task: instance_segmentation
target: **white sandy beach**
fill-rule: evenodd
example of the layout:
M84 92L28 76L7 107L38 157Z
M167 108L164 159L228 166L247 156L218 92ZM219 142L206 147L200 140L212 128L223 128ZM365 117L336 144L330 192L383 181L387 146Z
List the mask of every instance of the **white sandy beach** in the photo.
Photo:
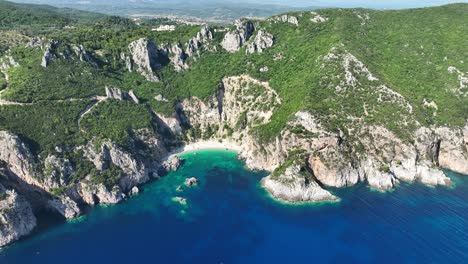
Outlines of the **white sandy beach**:
M220 150L229 150L241 152L242 148L240 145L235 142L231 140L224 140L220 141L216 140L207 140L205 141L200 141L188 144L176 149L169 154L168 157L175 155L181 154L185 152L197 150L217 149Z

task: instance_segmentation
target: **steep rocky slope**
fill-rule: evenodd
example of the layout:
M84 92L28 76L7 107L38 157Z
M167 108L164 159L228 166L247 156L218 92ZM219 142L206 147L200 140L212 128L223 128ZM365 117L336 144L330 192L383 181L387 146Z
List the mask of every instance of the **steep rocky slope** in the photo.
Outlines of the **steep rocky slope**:
M466 4L425 9L393 11L331 9L280 15L262 21L242 19L230 27L177 25L173 32L154 31L155 21L143 21L139 26L122 17L77 28L72 24L65 29L37 35L24 35L24 43L14 44L0 54L0 68L5 84L0 86L0 215L0 245L5 245L31 232L36 224L35 213L45 210L62 215L64 219L74 219L96 204L115 204L138 192L139 186L164 176L168 170L176 170L182 161L167 157L183 145L206 140L228 142L237 146L248 167L272 172L260 182L273 197L289 203L339 201L330 189L363 184L380 191L387 191L397 187L400 182L419 182L431 186L450 186L453 182L444 174L443 168L468 175L468 108L466 82L466 45L462 45L466 31ZM420 23L418 19L432 19L427 23ZM439 31L448 25L451 31Z

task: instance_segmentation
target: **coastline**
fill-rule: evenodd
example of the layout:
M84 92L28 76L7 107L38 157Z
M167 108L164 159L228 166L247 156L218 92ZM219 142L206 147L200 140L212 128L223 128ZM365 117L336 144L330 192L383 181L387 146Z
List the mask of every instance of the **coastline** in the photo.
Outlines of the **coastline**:
M204 141L199 141L187 144L183 146L179 147L168 153L168 154L164 160L166 160L173 156L196 150L229 150L239 152L241 152L242 148L239 144L231 140L202 140Z

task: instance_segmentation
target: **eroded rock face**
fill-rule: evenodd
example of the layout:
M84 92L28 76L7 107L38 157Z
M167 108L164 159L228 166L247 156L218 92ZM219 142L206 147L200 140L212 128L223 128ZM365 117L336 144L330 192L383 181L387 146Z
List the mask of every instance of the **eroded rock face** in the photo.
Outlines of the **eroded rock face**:
M12 68L18 67L20 66L18 62L14 59L10 52L6 52L8 53L2 58L0 58L0 70L3 71Z
M46 48L44 54L42 58L41 65L42 67L46 68L55 57L54 50L58 44L58 42L56 41L51 41Z
M312 202L327 201L338 201L339 199L328 191L320 187L320 185L311 178L304 175L306 172L302 171L301 166L295 164L289 167L280 175L276 177L270 176L264 178L261 182L262 186L268 190L273 197L282 201L290 203Z
M310 20L312 21L310 22L317 23L322 23L328 21L328 18L321 15L316 12L311 12L312 17L313 16Z
M236 29L232 31L226 33L222 42L221 45L227 52L233 53L237 51L245 45L245 44L250 38L255 30L255 26L252 22L245 20L239 20L235 22Z
M72 45L71 47L76 56L78 57L80 61L86 62L90 62L93 66L97 66L97 64L94 60L90 53L85 49L83 45Z
M169 158L169 159L163 162L161 166L161 169L166 173L171 172L169 171L174 171L178 170L181 165L182 165L184 160L179 157L180 156L174 155L170 157Z
M444 127L436 129L435 132L440 138L440 148L438 156L438 160L439 166L443 167L462 174L468 175L468 155L467 142L465 138L468 130L468 125L464 127L464 131L460 130L455 130Z
M172 45L170 49L170 55L171 53L170 59L172 63L174 66L175 71L179 72L182 70L188 69L188 65L186 64L186 60L188 56L183 49L181 44L177 42L177 44Z
M46 177L45 178L44 185L47 186L47 189L58 188L67 185L69 182L69 178L75 171L71 162L67 159L58 158L54 155L49 155L45 160L45 168L44 172Z
M204 102L197 98L186 99L178 106L179 112L179 119L181 123L190 126L199 126L203 131L214 130L215 134L222 135L224 123L232 128L236 128L244 130L266 123L270 120L274 110L281 104L281 100L278 94L271 88L267 82L261 82L247 75L227 77L223 79L215 96Z
M28 235L33 230L36 225L36 218L29 203L21 196L17 194L14 190L7 190L0 184L0 247L4 246L17 240L23 236Z
M289 23L293 25L298 26L299 24L299 22L296 16L295 16L284 14L284 15L273 17L272 20L276 22Z
M81 215L81 211L76 202L69 197L65 195L60 196L62 197L56 198L55 198L49 201L49 206L53 209L54 209L62 215L67 219L73 219L78 217Z
M126 197L118 186L114 186L110 191L104 184L99 184L97 185L84 182L79 184L78 191L85 202L90 205L98 204L116 204L122 201Z
M0 131L0 161L4 161L11 172L18 176L25 182L32 185L41 186L34 177L35 174L33 168L34 160L32 155L27 146L17 136L5 131Z
M264 30L259 30L256 36L252 42L248 44L246 52L251 54L256 52L261 54L264 50L273 46L275 42L275 39L273 35L269 33Z
M132 57L133 64L137 67L137 71L145 77L149 81L156 82L160 80L154 72L161 66L158 61L159 57L159 51L157 45L150 40L142 38L129 44L129 51Z

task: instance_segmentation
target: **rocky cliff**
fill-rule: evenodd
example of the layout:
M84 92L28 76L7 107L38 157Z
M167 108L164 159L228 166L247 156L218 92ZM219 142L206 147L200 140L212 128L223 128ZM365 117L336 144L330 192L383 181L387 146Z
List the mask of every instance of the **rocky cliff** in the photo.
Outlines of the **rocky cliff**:
M17 194L14 190L7 190L0 184L0 247L4 246L30 233L36 225L36 219L32 211L30 204L22 196Z
M153 32L149 26L132 24L113 27L88 27L32 38L0 56L0 170L0 245L7 244L31 232L35 225L35 213L46 210L62 215L64 219L75 219L97 204L116 204L139 192L140 185L160 178L184 163L177 156L167 157L185 144L203 141L228 142L236 147L249 168L270 171L270 175L261 181L262 186L275 198L287 203L340 201L333 189L362 184L383 192L397 188L400 182L418 182L431 186L449 186L453 183L443 170L447 169L468 175L468 128L466 114L467 70L459 54L467 54L452 37L467 35L457 32L430 42L434 35L421 36L431 31L415 23L410 26L386 17L391 11L327 10L280 15L264 20L239 19L232 27L179 25L171 32ZM409 30L398 43L386 38L401 30ZM426 10L414 10L400 18L419 16L427 18ZM437 24L436 28L457 29L462 24L459 19L449 26ZM185 183L189 186L197 183L194 178ZM384 24L376 24L379 15Z

